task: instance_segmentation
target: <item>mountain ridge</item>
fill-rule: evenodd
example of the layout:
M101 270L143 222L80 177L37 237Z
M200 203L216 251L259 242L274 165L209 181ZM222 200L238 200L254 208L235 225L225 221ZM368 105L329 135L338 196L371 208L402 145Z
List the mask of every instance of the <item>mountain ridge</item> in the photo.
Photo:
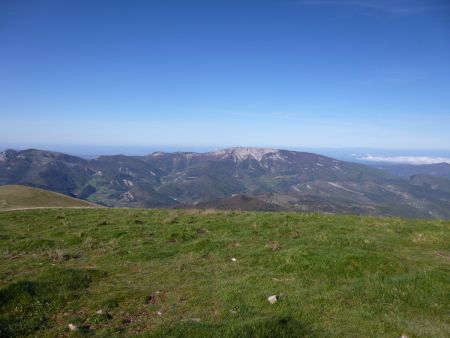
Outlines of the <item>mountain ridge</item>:
M252 205L275 204L281 209L398 216L450 218L450 194L445 188L442 192L437 185L418 184L379 169L360 164L342 161L314 153L268 148L246 147L236 147L207 152L155 152L142 156L112 155L86 159L62 153L32 149L19 151L8 150L0 154L0 184L21 184L48 189L111 207L143 207L148 208L171 207L182 207L206 204L212 207L215 202L238 195L245 195L263 201Z

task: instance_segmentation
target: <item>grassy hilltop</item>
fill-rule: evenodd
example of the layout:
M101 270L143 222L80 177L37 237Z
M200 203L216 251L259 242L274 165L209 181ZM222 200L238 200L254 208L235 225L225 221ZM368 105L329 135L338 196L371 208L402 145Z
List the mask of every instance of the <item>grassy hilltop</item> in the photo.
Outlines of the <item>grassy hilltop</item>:
M90 335L108 337L132 336L219 337L400 337L403 333L409 337L448 337L450 330L450 221L418 221L395 218L381 218L273 212L219 212L187 210L85 209L40 209L0 212L0 337L30 336L45 337ZM266 299L272 295L279 295L279 301L271 305ZM78 327L74 332L68 329L69 323Z
M0 210L20 209L37 208L52 208L59 207L63 208L76 207L100 207L98 204L74 198L61 194L37 188L35 188L19 185L4 185L0 187Z

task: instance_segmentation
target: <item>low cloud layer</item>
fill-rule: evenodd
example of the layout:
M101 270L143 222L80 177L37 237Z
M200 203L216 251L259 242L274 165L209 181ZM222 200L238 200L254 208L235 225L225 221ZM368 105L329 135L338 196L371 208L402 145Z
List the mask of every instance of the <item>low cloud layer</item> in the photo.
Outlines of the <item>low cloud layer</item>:
M380 162L400 164L423 165L423 164L450 163L450 158L444 157L440 157L418 156L378 156L368 155L358 158L361 160L375 162Z

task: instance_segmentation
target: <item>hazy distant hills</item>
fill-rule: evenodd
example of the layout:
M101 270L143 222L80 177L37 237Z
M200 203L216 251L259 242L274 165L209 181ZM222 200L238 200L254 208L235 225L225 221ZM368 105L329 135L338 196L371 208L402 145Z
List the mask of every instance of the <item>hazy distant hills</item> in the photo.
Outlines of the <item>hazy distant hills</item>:
M266 210L285 209L363 214L450 218L450 193L446 179L437 181L424 175L418 178L402 178L386 171L363 165L341 161L311 153L272 149L254 148L232 148L204 153L182 152L170 153L156 152L146 156L103 156L90 160L54 152L35 150L14 151L10 150L0 153L0 184L21 184L44 188L110 206L143 207L183 207L190 206Z
M376 167L387 171L393 174L404 177L408 178L414 175L422 174L427 175L442 177L450 180L450 163L437 163L435 164L416 165L404 164L377 164Z

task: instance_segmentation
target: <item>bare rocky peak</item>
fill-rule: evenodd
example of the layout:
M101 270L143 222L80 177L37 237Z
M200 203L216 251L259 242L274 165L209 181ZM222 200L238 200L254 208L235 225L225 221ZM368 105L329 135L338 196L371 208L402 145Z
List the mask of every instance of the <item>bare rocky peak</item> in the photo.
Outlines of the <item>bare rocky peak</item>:
M154 152L149 156L156 157L167 155L179 155L184 157L189 160L197 158L211 157L219 159L224 159L232 157L236 162L240 162L249 158L261 161L264 156L270 154L278 158L280 157L279 154L280 150L271 148L249 147L231 147L233 148L220 149L220 150L203 153L191 152L182 152L172 153L158 152Z
M166 153L159 151L155 152L154 152L149 155L155 157L156 157L165 155Z
M274 154L279 153L277 149L268 148L248 147L237 147L233 148L229 148L211 152L208 154L219 157L232 156L238 161L244 160L248 158L252 158L260 162L264 155L269 154Z
M0 153L0 160L1 162L5 162L10 159L15 157L16 156L18 152L14 150L10 149L8 149Z

